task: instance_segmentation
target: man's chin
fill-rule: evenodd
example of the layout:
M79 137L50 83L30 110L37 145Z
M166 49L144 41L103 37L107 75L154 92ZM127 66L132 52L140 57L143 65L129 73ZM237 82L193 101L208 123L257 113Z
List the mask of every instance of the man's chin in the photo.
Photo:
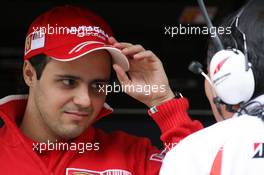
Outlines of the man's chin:
M62 139L66 140L73 139L81 135L87 128L87 127L75 125L71 126L66 126L62 128L61 128L59 132L57 132L57 135Z

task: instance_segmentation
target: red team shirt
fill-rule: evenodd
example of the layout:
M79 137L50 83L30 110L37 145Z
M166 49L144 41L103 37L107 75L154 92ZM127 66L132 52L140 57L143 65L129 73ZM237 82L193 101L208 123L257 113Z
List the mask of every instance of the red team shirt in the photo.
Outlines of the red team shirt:
M113 132L108 134L101 130L90 126L82 135L66 144L68 144L67 150L48 148L40 150L40 145L24 135L17 126L23 116L27 101L27 96L19 95L11 95L0 100L0 116L4 124L0 129L0 174L7 175L99 175L157 175L159 171L164 154L167 150L162 151L151 145L150 139L130 135L124 132L120 131ZM174 144L188 135L202 128L202 124L197 121L192 121L187 114L188 106L188 99L182 98L168 101L157 107L158 112L150 115L160 128L162 133L161 139L167 149ZM112 111L104 107L98 116L98 119L110 114ZM86 143L85 150L79 149Z

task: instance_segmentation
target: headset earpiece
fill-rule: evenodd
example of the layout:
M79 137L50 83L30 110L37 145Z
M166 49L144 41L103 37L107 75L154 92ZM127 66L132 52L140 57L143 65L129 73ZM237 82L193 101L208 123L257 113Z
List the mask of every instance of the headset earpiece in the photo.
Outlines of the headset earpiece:
M254 77L251 66L247 71L245 64L251 64L247 62L244 54L240 50L234 49L228 50L222 50L216 53L213 57L210 63L210 77L213 83L217 96L225 103L231 105L239 104L242 102L247 102L252 96L254 92L255 85Z
M230 25L231 29L231 33L230 37L234 42L236 49L225 49L224 46L217 33L215 38L211 36L214 46L218 52L214 55L209 64L210 78L205 74L199 70L193 71L194 73L199 72L206 78L211 85L214 93L214 101L220 114L222 113L220 107L220 103L224 103L232 109L232 105L240 104L246 102L250 100L254 93L255 85L254 75L252 70L251 65L248 61L247 42L246 38L246 34L239 28L239 19L242 14L244 10L249 4L249 2L245 7L241 9L233 20ZM206 22L208 29L213 27L212 23L208 14L203 0L197 0L203 16ZM238 48L238 41L243 41L243 53ZM195 66L190 67L195 69Z

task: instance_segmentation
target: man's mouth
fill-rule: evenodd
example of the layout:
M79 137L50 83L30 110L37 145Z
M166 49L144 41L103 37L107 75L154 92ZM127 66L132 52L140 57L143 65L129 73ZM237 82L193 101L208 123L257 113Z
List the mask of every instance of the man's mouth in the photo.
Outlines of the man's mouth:
M72 118L76 120L80 120L84 118L84 117L88 117L89 115L90 114L86 112L72 111L65 111L63 112Z

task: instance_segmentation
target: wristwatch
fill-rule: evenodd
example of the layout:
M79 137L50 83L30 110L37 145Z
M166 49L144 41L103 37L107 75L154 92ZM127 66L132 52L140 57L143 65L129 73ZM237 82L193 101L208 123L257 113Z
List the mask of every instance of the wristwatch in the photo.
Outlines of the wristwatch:
M149 109L150 113L150 114L154 114L158 112L157 106L156 105L154 106ZM178 92L179 91L175 91L174 94L176 99L178 99L183 98L183 97L182 93Z
M175 91L174 94L176 99L183 98L183 97L182 93L181 93L177 91Z

